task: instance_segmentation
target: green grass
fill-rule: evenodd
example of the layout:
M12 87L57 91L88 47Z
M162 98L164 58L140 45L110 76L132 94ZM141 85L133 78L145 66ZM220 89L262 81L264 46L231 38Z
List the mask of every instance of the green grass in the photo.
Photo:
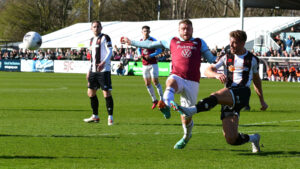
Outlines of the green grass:
M223 137L219 111L220 105L208 112L200 113L194 117L195 126L193 130L193 137L185 149L181 150L174 150L173 146L182 136L182 129L179 116L176 112L172 112L172 118L166 121L158 110L151 111L151 100L144 85L141 77L122 77L112 76L113 86L113 95L115 106L114 118L115 126L107 126L107 116L104 99L101 92L98 93L100 104L100 117L102 121L98 124L86 124L81 120L91 115L90 104L86 92L87 83L83 74L24 73L0 72L0 168L22 168L26 169L31 168L41 169L48 168L78 168L89 169L93 168L134 169L154 169L213 168L274 169L294 169L300 167L300 87L300 83L263 82L265 98L270 108L264 112L259 111L259 100L252 88L251 107L251 112L241 112L239 131L246 133L260 132L261 136L261 142L264 146L260 154L252 154L250 144L239 146L229 146ZM201 79L199 99L205 97L222 86L217 80L209 79ZM160 81L163 86L167 77L161 77Z

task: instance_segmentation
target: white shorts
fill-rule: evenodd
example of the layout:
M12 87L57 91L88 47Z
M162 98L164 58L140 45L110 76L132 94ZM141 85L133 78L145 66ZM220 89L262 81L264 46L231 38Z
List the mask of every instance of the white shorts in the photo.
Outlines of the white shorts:
M143 78L158 78L159 74L159 71L158 64L151 64L149 65L143 65Z
M194 81L184 79L176 75L173 74L169 76L168 79L172 78L172 79L176 80L178 87L178 89L176 93L180 94L180 100L181 106L186 107L194 106L197 102L197 98L199 89L199 83Z

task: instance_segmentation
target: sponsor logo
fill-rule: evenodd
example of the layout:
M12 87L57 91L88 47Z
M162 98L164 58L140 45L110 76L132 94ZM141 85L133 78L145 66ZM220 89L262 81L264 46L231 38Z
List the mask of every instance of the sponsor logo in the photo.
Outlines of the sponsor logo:
M232 72L236 69L235 68L233 65L230 65L228 68L229 71Z
M191 50L187 49L183 49L181 54L183 54L181 55L185 58L187 58L191 57L192 53Z

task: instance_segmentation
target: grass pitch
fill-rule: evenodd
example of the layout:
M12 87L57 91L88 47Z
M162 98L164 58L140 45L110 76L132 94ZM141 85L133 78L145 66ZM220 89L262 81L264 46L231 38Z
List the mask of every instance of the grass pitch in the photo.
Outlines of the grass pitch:
M219 168L268 169L272 168L281 169L291 169L300 168L300 83L263 82L265 98L270 108L264 112L259 111L259 101L253 89L251 99L251 112L241 112L240 125L239 131L246 133L261 133L262 153L252 155L250 143L240 146L231 146L226 144L222 134L222 130L220 118L220 105L208 112L204 112L194 116L194 122L193 137L185 149L181 150L174 150L173 146L182 136L182 129L179 116L176 112L172 112L172 118L166 121L158 110L151 110L151 100L146 90L142 77L125 77L112 76L113 88L113 95L115 107L114 114L115 126L107 126L107 116L104 99L101 92L98 92L101 123L85 124L82 119L90 116L91 112L89 100L86 94L86 87L87 83L83 74L26 73L0 72L0 168L34 168L38 169L45 168L78 168L89 169L93 168L148 169ZM201 79L199 99L207 96L212 92L223 87L217 80L209 79ZM160 81L163 86L167 77L161 77Z

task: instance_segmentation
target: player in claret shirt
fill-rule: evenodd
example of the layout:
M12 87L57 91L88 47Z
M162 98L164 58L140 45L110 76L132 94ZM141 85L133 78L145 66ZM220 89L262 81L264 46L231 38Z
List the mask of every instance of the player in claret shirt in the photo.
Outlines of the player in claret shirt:
M251 141L252 144L252 152L255 153L260 152L260 147L259 143L260 139L260 134L253 134L249 135L238 132L238 126L239 122L240 110L248 104L251 93L250 86L252 79L253 79L254 88L259 98L261 106L261 110L265 110L269 107L264 100L262 86L258 71L259 59L244 48L247 38L246 32L239 30L230 32L230 53L223 55L216 64L212 64L206 69L205 74L206 76L218 79L221 83L225 84L225 87L213 93L208 97L201 100L195 106L187 107L180 106L173 102L171 103L173 108L181 114L187 117L191 116L199 112L207 111L219 104L221 104L221 117L224 137L229 145L241 145ZM224 73L218 73L217 70L223 66L224 68Z
M157 60L156 56L162 52L162 50L158 48L159 49L157 49L138 48L137 51L138 55L142 58L143 70L143 76L145 84L150 95L152 99L152 110L156 107L158 103L153 86L151 84L151 80L152 80L155 86L160 97L161 101L163 96L163 91L158 79L159 75L158 61ZM140 41L156 41L156 39L150 36L150 27L148 26L143 26L142 29L142 33L143 37Z
M179 37L173 37L168 40L154 41L133 41L125 37L121 37L121 42L130 45L145 48L165 48L170 50L172 58L172 69L171 74L168 78L166 82L166 88L163 97L163 101L159 101L158 106L160 110L164 115L166 119L171 117L170 110L171 102L174 101L174 94L180 94L180 101L182 106L188 107L196 104L198 95L200 76L201 57L203 57L211 63L215 62L215 57L213 56L204 40L197 38L193 38L193 26L191 21L187 19L179 21ZM190 139L192 135L193 121L191 116L186 118L182 114L181 119L184 132L184 136L175 144L174 149L183 149L186 145Z

